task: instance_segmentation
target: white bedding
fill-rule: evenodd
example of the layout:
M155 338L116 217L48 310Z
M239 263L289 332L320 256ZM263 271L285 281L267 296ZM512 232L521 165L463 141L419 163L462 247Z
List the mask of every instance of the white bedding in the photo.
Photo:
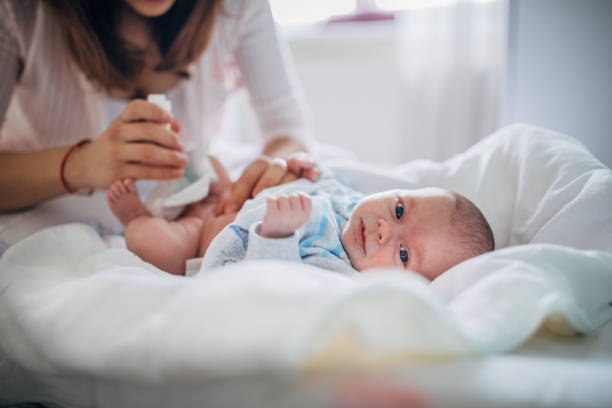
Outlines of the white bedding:
M64 406L177 406L197 401L215 406L283 406L304 401L299 392L309 391L307 406L328 406L330 388L303 374L328 373L331 369L382 368L401 373L435 402L486 406L503 393L503 386L512 376L498 353L514 353L516 364L534 339L523 346L542 325L556 335L594 332L592 339L606 333L602 345L595 344L592 363L571 377L571 368L541 371L554 380L553 372L563 373L552 392L538 397L543 381L522 388L506 406L611 406L612 395L605 381L612 378L611 331L612 311L612 174L572 138L524 125L506 128L445 163L412 162L391 170L365 168L353 163L337 163L332 166L344 181L366 192L399 187L441 186L458 191L472 199L483 211L494 231L499 250L462 263L429 284L417 276L390 271L366 274L355 280L308 266L273 262L245 263L189 278L173 277L152 267L124 249L110 247L89 225L75 224L61 225L34 234L7 250L0 260L0 365L0 403L23 401L55 402ZM466 383L467 379L478 379L478 372L501 376L499 381L480 379L489 388ZM444 385L439 378L465 384L463 389ZM444 364L430 362L449 357L456 358ZM268 384L281 382L284 393ZM236 392L237 382L247 391ZM538 371L526 366L525 373Z

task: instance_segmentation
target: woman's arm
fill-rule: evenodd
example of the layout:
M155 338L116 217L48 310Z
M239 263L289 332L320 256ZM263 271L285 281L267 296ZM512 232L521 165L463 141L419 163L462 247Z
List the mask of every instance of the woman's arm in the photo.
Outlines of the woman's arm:
M220 203L218 211L232 212L239 209L247 198L256 196L262 189L304 177L314 180L319 174L311 158L306 155L310 141L306 123L306 110L299 84L286 43L278 35L268 2L264 0L251 0L241 2L243 8L239 24L238 46L235 54L245 86L249 91L250 100L257 115L262 134L266 142L261 157L249 165L233 186L230 198Z
M0 153L0 197L0 211L12 210L21 208L53 198L65 193L59 174L60 164L69 147L61 147L30 153ZM67 174L66 178L71 179Z
M67 158L65 165L65 180L72 191L87 188L106 188L115 180L129 177L135 179L170 179L183 177L183 168L187 161L175 132L179 130L179 126L170 115L157 106L143 100L131 101L120 116L96 139L73 150ZM61 164L72 145L26 153L0 153L0 211L23 208L60 195L66 192L60 177ZM167 129L166 124L171 124L173 129Z
M235 4L241 4L243 9L239 22L237 45L235 52L236 60L244 86L248 89L248 95L257 117L262 136L267 143L289 138L297 139L301 144L300 152L311 144L311 135L308 124L308 112L304 97L287 42L277 28L267 0L243 0Z
M296 139L291 137L286 136L284 137L278 137L268 141L264 147L263 152L264 155L272 157L277 157L285 159L289 158L292 154L300 152L307 152L306 146L300 141Z
M62 147L31 153L20 153L0 152L0 211L21 208L59 195L64 191L59 176L59 164L69 147ZM19 44L14 29L14 21L10 18L11 14L8 9L11 5L7 3L0 6L0 72L2 72L2 79L0 83L0 130L4 121L15 88L18 82L23 63L19 55L20 51Z

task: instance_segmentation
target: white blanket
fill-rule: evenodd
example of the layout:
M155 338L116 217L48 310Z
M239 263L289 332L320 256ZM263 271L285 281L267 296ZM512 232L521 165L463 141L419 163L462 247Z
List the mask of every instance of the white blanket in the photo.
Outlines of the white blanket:
M317 371L328 368L398 364L417 359L504 352L515 348L525 341L543 324L557 334L589 333L612 317L612 174L572 138L526 126L515 126L501 131L445 163L413 162L392 171L365 169L345 163L334 167L345 181L366 192L397 187L441 186L458 191L475 201L492 225L499 248L508 247L459 264L428 285L420 276L390 271L364 274L355 280L305 265L264 262L245 263L191 278L173 277L145 263L124 249L110 249L92 228L82 224L70 224L44 230L7 249L0 261L0 348L9 360L37 375L72 375L96 385L121 381L125 393L136 384L172 386L198 384L207 379L239 374ZM127 401L115 386L112 394L74 393L68 403L108 405ZM145 406L163 405L163 400L149 400Z

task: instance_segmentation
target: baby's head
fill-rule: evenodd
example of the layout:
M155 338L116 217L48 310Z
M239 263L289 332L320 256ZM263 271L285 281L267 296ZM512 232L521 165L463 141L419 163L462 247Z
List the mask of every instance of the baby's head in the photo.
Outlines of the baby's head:
M494 249L494 240L491 228L479 209L467 198L457 193L438 188L426 188L414 190L391 190L367 196L357 204L342 232L342 243L354 268L359 271L377 267L400 267L412 270L432 280L451 267L465 260Z

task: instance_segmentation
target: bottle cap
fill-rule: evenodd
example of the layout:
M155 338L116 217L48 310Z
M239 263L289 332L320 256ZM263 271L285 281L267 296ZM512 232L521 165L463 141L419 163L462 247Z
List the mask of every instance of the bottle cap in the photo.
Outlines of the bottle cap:
M163 109L170 114L172 114L171 101L163 94L149 94L147 98L147 101L156 105Z

